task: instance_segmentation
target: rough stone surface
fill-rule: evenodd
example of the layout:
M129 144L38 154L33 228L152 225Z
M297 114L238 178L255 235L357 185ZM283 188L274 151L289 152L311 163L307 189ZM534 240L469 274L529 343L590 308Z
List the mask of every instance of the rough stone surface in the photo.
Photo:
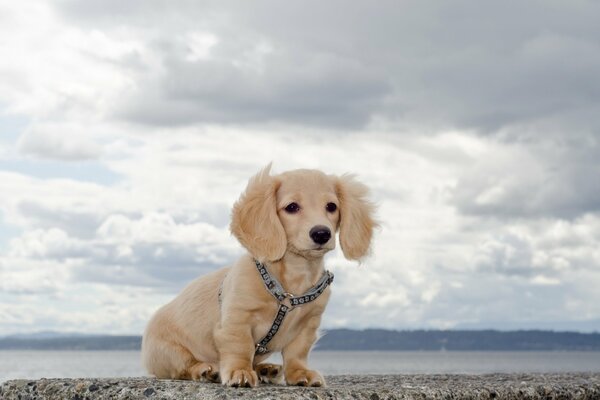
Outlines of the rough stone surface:
M328 377L328 386L324 388L312 388L263 385L257 388L227 388L217 384L187 381L161 380L150 378L60 379L20 380L7 381L0 386L0 399L10 400L57 399L83 400L106 399L284 399L357 399L380 400L405 399L600 399L600 374L578 374L503 374L481 375L353 375Z

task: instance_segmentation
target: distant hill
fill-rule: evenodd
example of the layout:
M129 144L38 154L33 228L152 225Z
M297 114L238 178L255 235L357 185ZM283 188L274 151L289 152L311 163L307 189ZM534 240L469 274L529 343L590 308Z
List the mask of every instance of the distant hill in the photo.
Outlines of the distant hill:
M585 333L530 330L517 331L473 330L423 330L397 331L377 329L358 330L342 329L331 329L317 343L315 350L396 350L401 351L424 350L478 351L600 351L600 333ZM120 336L50 333L46 332L41 334L12 335L0 339L0 350L139 350L141 345L141 336Z
M106 335L93 334L89 334L74 332L68 332L46 331L39 331L41 332L13 334L4 337L0 337L0 339L49 339L69 337L89 337L108 336Z
M600 333L559 332L534 330L512 331L480 330L423 330L397 331L377 329L359 330L335 329L326 332L317 344L317 350L425 350L478 351L530 351L539 350L600 351Z
M95 336L91 335L65 336L61 336L45 338L25 338L12 336L0 339L0 350L139 350L141 346L141 336L117 336L99 335Z

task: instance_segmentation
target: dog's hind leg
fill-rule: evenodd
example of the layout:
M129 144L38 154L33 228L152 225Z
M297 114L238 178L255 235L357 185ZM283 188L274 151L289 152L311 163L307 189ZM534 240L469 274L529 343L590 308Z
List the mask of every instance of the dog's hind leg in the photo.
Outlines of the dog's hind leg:
M188 368L188 372L192 380L200 380L204 379L211 382L218 383L220 382L220 377L218 368L218 364L216 364L199 361L193 360L197 362Z
M179 344L158 339L146 337L142 347L144 363L149 372L158 378L167 379L187 379L198 380L205 379L214 382L219 382L219 376L218 365L197 360L188 349Z
M206 380L212 382L220 382L218 364L201 361L196 359L189 350L182 346L178 345L174 345L177 355L179 365L184 365L183 369L179 368L175 369L176 373L172 378L175 379L189 379L197 381L202 380Z

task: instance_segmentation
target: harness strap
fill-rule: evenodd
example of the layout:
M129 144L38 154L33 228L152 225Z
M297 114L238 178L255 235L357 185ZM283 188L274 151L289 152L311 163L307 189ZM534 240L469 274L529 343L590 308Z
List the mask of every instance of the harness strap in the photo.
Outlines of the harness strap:
M285 291L279 281L269 273L267 267L255 259L256 267L264 282L266 289L276 298L279 303L279 308L276 316L268 332L256 345L255 354L265 354L269 352L267 346L279 329L287 313L296 307L306 304L313 301L318 298L333 281L334 275L329 271L325 271L323 275L319 280L316 285L311 288L301 296L295 296ZM287 298L289 298L290 306L281 303Z
M272 339L279 329L287 313L290 309L284 304L280 304L276 317L271 327L268 332L259 342L256 346L255 354L265 354L269 352L267 345Z
M284 300L287 296L285 295L287 294L280 283L274 277L270 275L265 265L256 260L254 260L259 273L268 291L280 302Z

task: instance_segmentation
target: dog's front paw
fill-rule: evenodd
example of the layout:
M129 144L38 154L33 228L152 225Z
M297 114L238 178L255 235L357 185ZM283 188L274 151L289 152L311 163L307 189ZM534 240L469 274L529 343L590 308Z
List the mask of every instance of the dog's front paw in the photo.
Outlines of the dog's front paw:
M258 375L261 382L273 384L281 384L283 376L282 371L282 366L277 364L266 363L262 363L255 366L254 369Z
M297 369L290 371L286 371L285 376L287 385L308 386L316 387L325 386L325 381L322 375L317 371L305 369Z
M237 369L229 371L222 372L221 380L223 384L228 386L235 387L256 387L258 383L258 378L256 373L251 369Z

